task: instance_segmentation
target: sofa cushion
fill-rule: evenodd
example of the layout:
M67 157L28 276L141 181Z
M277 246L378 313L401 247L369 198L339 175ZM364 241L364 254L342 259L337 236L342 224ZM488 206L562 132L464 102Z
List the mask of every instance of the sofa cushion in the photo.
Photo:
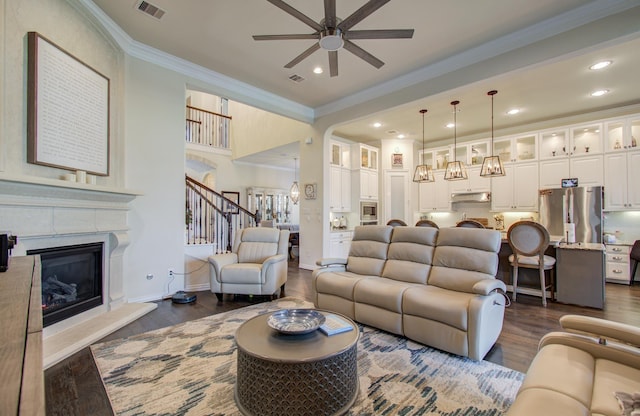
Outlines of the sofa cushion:
M315 289L317 293L329 294L353 301L354 297L354 287L361 279L370 278L378 278L380 277L362 275L349 272L331 272L318 275L315 280Z
M437 244L434 252L432 268L428 280L428 284L451 290L472 293L474 284L483 279L494 279L498 266L498 253L501 242L500 232L493 230L456 227L452 228L439 229Z
M353 238L351 243L347 266L346 267L347 271L364 275L373 275L380 276L386 260L387 256L388 245L391 239L391 233L394 227L386 226L360 226L355 228Z
M414 227L395 227L392 234L391 243L388 249L387 259L381 276L396 280L414 283L426 283L433 257L434 247L437 238L438 230L434 228Z
M548 344L538 351L528 371L520 391L531 389L544 389L563 394L579 402L588 409L590 408L594 383L595 361L592 355L580 349L558 344ZM553 377L549 377L552 373Z
M402 313L403 294L407 288L416 286L407 283L378 277L378 278L363 279L357 283L354 295L354 299L356 303L362 303L376 306L393 312Z
M468 306L470 301L475 295L443 289L432 286L420 286L404 292L403 299L403 313L407 315L412 315L443 323L462 330L466 331L468 327Z
M237 263L235 264L230 264L224 267L223 271L220 277L220 283L247 284L255 284L257 285L265 283L261 280L262 276L261 269L261 264L249 263Z
M518 394L517 399L509 409L506 416L530 416L553 415L594 416L584 404L570 397L555 391L542 388L530 388Z
M621 410L615 396L615 392L620 392L635 393L640 392L640 370L623 364L608 360L602 359L596 359L593 392L591 403L591 412L595 414L612 415L621 414Z

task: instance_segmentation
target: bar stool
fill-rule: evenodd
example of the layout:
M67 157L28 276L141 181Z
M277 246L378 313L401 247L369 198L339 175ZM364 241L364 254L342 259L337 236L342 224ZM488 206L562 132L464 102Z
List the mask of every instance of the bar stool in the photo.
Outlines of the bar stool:
M473 228L479 228L483 229L485 228L483 224L478 221L472 220L462 220L456 224L456 227Z
M640 260L640 240L636 240L634 243L630 252L630 258L633 262L633 267L632 267L630 279L631 283L635 282L634 281L635 276L638 264Z
M389 225L394 227L397 226L404 226L408 225L402 220L398 219L392 219L388 221L386 225Z
M509 257L509 261L513 269L512 277L513 295L512 297L514 302L516 301L518 277L518 271L519 267L535 269L539 270L543 306L547 307L546 294L546 289L550 288L552 300L554 297L554 269L556 258L544 254L550 242L550 237L548 232L545 227L538 223L531 221L520 221L515 223L508 229L507 238L509 244L513 252ZM546 284L545 271L550 270L549 285Z

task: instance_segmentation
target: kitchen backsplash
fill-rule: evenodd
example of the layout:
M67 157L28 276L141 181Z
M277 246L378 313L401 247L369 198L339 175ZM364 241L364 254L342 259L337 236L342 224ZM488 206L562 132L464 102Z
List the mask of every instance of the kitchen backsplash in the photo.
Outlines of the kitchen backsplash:
M606 212L604 215L604 223L603 232L611 233L616 235L617 239L626 242L632 243L636 240L640 240L640 211L626 211L624 212Z

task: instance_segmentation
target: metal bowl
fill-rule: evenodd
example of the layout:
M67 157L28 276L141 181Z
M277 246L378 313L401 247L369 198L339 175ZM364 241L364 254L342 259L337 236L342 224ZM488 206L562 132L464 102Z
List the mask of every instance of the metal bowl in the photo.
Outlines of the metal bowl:
M266 322L270 327L283 334L306 334L314 331L325 322L325 316L321 313L312 309L284 309L273 313Z

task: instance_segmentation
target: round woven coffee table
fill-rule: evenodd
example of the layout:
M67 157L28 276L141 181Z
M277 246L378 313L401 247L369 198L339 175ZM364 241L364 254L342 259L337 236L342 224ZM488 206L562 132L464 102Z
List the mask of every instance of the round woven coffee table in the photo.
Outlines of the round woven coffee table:
M284 335L266 325L271 312L253 318L242 324L237 331L235 336L237 347L237 380L235 388L235 400L240 411L245 415L279 415L337 415L346 413L355 401L358 391L357 362L357 342L359 334L357 326L347 317L339 315L353 326L353 330L330 336L326 335L318 330L304 335Z

